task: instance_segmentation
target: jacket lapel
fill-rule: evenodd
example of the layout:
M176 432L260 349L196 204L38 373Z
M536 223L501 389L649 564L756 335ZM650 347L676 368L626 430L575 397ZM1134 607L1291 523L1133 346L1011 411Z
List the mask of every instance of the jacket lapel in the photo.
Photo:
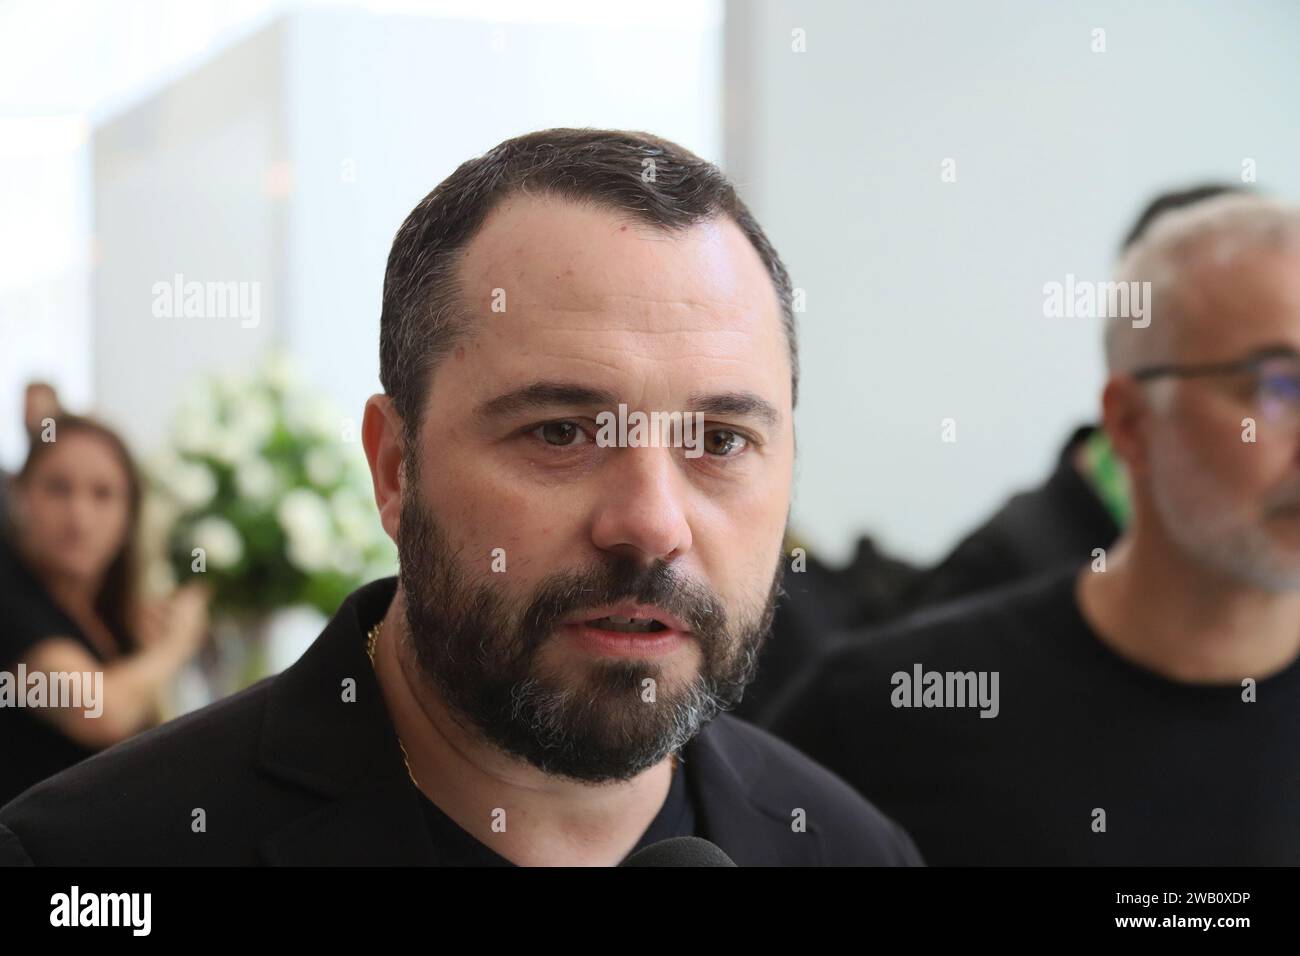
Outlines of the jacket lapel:
M688 771L694 774L697 809L703 820L703 836L718 846L739 866L764 866L815 863L819 855L818 834L810 832L807 839L791 840L790 809L770 805L755 785L764 756L736 728L737 719L725 714L712 721L685 749ZM791 852L807 851L806 860L791 860Z
M320 806L263 839L261 857L275 865L418 865L438 862L423 816L420 794L409 781L400 749L365 647L366 628L383 616L395 592L395 577L365 585L347 599L319 637L299 661L273 680L258 753L258 769L278 780L304 788L324 799ZM345 681L353 681L355 701L345 700Z

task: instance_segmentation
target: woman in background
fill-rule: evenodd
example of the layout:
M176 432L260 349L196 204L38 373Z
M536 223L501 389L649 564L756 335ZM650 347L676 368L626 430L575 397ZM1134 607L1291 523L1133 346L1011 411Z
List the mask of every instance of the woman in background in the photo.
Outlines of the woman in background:
M33 434L29 456L9 488L8 534L0 535L0 672L8 672L11 687L26 700L27 686L15 685L21 663L29 675L102 673L101 695L93 711L83 699L82 706L27 708L0 699L0 806L35 783L158 722L158 694L198 650L206 631L207 594L192 584L146 610L140 605L135 564L142 492L138 472L123 441L110 428L86 418L62 415L55 421L51 435ZM82 682L82 694L94 691L93 683Z

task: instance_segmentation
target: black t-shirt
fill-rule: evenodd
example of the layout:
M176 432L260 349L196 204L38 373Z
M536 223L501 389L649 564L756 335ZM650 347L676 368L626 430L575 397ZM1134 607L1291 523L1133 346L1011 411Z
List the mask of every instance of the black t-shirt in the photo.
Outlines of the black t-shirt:
M430 800L422 798L424 813L441 866L514 866L512 862L498 854L462 828ZM686 760L679 760L665 802L629 855L657 842L679 836L701 836L696 831L696 817L693 797L686 778Z
M62 611L18 554L6 535L0 533L0 671L8 672L10 682L18 682L17 665L32 646L47 638L62 637L77 640L99 661L103 658L71 618ZM0 705L0 807L33 784L82 760L95 752L65 736L46 720L35 715L31 709ZM17 694L26 695L25 687L16 686Z
M1300 865L1300 660L1255 684L1255 702L1245 702L1240 682L1217 685L1175 683L1129 661L1102 643L1079 612L1072 572L1060 572L913 617L877 635L857 639L822 659L783 707L772 729L839 774L907 829L931 865L1046 864L1151 865ZM952 704L969 680L948 680L947 674L985 673L985 702L993 699L991 673L998 672L997 717L980 717L992 706L897 707L905 698L916 704L916 691L894 675L906 674L912 684L920 667L923 705L928 671L943 675L943 695L930 698Z

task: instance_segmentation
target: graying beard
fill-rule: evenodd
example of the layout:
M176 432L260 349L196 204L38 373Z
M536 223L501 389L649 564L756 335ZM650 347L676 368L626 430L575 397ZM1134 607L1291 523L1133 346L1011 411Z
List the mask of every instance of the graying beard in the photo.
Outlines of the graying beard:
M533 738L548 756L561 757L560 765L570 764L576 740L571 730L571 719L576 714L572 708L575 691L571 689L546 690L537 678L530 678L516 685L512 691L512 720L527 726ZM696 680L685 695L673 700L669 705L670 718L667 729L657 736L657 747L648 748L642 759L627 768L627 773L615 779L627 779L684 747L709 722L727 707L711 681ZM588 708L595 704L594 696L588 699Z

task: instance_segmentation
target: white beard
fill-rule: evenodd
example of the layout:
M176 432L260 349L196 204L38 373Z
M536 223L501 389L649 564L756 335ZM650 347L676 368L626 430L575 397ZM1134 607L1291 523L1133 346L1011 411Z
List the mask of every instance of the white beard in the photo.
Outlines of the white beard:
M1279 592L1300 589L1300 550L1289 550L1272 537L1263 523L1264 519L1255 507L1246 508L1236 503L1232 492L1207 471L1182 444L1175 442L1152 449L1152 496L1158 514L1170 539L1197 562L1222 572L1239 581L1266 591Z

